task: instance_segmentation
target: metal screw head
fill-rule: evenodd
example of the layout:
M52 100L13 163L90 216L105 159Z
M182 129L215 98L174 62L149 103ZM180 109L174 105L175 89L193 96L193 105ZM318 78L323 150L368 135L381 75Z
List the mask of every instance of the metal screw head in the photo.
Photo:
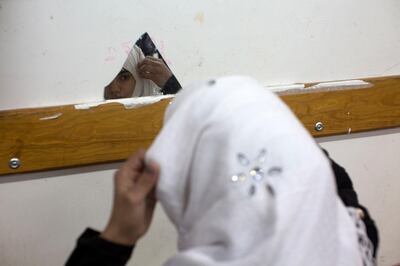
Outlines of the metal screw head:
M323 130L324 128L324 124L321 122L317 122L315 125L315 130L319 132Z
M19 168L21 163L19 159L17 158L14 158L10 159L9 163L9 167L12 169L16 169Z

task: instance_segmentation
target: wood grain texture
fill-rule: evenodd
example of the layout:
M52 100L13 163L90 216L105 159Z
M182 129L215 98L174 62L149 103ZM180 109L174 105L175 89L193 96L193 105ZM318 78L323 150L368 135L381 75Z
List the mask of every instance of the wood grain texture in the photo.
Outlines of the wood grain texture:
M364 79L374 85L370 88L331 91L314 92L292 95L285 95L281 96L282 100L291 108L304 125L314 137L326 136L344 134L396 127L400 126L400 76L392 77ZM317 121L323 122L325 127L323 131L317 132L314 128Z
M142 147L148 147L161 128L164 111L170 100L164 100L155 104L133 109L125 109L122 105L114 103L91 108L87 110L76 110L73 105L5 111L0 111L0 175L54 169L84 165L117 161L125 159L135 150ZM383 78L363 79L375 85L370 88L332 91L312 92L297 94L282 95L281 97L289 106L314 137L342 134L396 127L400 126L400 76ZM9 169L9 160L14 157L19 158L22 165L17 169ZM322 132L315 131L314 126L317 121L323 122L325 127ZM40 120L54 115L60 115L55 119Z
M149 146L161 128L163 113L170 100L164 100L155 104L134 109L125 109L121 104L107 104L85 110L75 110L74 106L65 106L0 112L0 135L1 139L0 150L0 174L4 174L70 167L82 165L117 161L126 158L135 150ZM8 163L12 157L20 158L21 164L20 168L14 170L9 168ZM48 117L56 114L63 114L57 118L50 120L40 120L41 118Z

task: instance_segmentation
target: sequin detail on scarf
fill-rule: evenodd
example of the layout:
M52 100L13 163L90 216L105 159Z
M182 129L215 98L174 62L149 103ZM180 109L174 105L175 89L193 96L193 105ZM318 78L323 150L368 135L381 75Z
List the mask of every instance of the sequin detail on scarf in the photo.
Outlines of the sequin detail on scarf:
M273 195L275 194L274 190L267 180L267 176L277 176L281 174L283 170L280 166L273 166L266 169L262 166L267 162L267 149L261 149L258 154L256 158L252 161L248 159L246 155L242 153L237 153L237 159L240 165L246 168L246 171L240 172L236 174L231 177L231 181L235 183L250 183L249 192L248 192L250 196L255 195L257 191L257 187L261 186L265 186L266 191Z

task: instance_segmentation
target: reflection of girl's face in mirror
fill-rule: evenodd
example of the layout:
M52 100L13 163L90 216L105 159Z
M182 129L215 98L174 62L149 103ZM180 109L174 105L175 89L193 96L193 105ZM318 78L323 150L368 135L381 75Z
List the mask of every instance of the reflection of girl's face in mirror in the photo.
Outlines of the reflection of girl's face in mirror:
M132 97L135 88L136 82L133 76L130 72L125 69L122 69L110 84L105 87L104 96L105 99L112 99L127 98Z

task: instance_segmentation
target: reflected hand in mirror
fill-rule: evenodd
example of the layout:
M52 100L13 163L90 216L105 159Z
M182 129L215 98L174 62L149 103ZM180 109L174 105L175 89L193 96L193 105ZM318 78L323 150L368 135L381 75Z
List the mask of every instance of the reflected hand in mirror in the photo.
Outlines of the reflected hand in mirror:
M173 75L171 71L164 63L161 59L153 57L146 57L143 61L138 64L137 70L141 78L142 77L143 78L152 80L158 87L163 88L166 83L172 76Z
M104 88L104 99L114 99L136 97L150 96L168 94L174 94L180 90L181 86L147 33L144 33L135 44L129 53L127 58L121 70L111 82L111 83Z

